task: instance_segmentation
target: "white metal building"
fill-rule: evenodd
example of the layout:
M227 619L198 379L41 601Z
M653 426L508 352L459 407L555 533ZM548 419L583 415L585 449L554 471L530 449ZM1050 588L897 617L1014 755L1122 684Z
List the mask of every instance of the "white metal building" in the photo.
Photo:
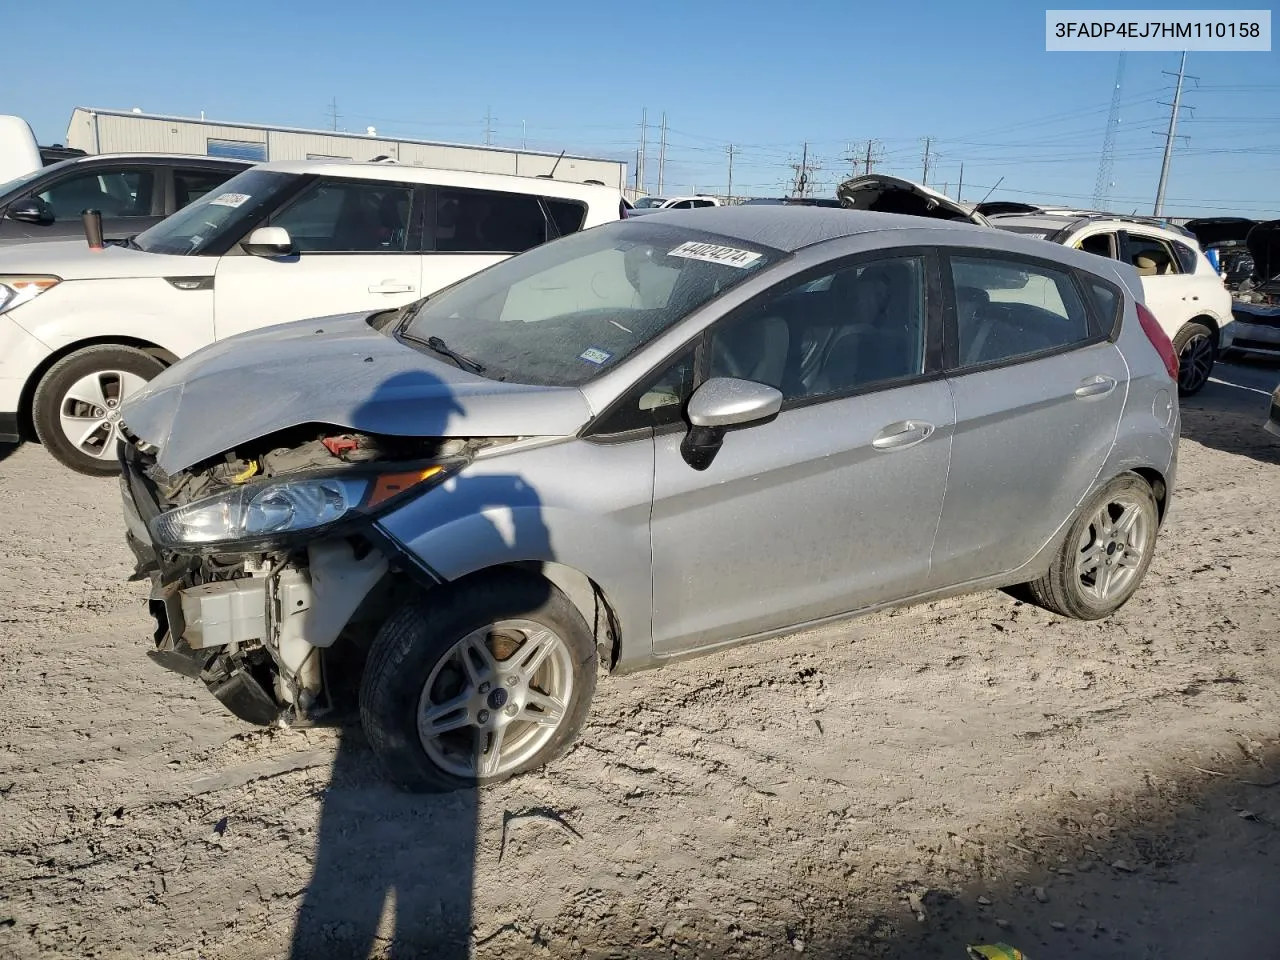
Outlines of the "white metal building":
M593 180L624 190L627 186L626 162L566 155L557 163L557 154L512 149L382 137L372 128L365 134L291 128L242 123L223 123L191 118L79 107L73 111L65 144L92 153L174 153L233 157L256 161L277 160L334 159L368 160L385 155L403 164L455 170L529 176L549 174L554 166L556 179L581 182Z

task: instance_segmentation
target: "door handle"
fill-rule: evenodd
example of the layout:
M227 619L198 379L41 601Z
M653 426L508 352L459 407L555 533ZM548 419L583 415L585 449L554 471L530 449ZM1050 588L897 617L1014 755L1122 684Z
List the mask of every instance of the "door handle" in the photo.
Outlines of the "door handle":
M907 420L888 425L883 428L872 441L872 446L879 450L896 450L913 446L927 439L935 430L934 425L921 421Z
M1080 398L1086 398L1104 396L1112 392L1117 384L1116 379L1108 376L1099 375L1085 380L1075 389L1075 395Z
M412 284L392 281L385 281L379 284L372 285L368 287L368 292L389 294L396 293L406 293L413 292L415 288Z

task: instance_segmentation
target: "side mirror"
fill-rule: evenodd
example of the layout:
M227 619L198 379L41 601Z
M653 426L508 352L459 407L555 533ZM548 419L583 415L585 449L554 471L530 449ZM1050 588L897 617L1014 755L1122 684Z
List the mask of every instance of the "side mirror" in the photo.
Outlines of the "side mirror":
M52 206L45 201L35 196L18 199L9 206L6 215L9 219L41 225L48 225L54 223L56 218Z
M277 257L288 256L294 252L292 240L287 230L281 227L261 227L254 230L240 245L250 255L262 257Z
M682 455L687 463L696 470L707 470L720 448L726 432L768 422L775 418L780 411L783 399L781 391L765 384L734 378L714 378L705 382L690 398L686 414L692 427L681 444Z

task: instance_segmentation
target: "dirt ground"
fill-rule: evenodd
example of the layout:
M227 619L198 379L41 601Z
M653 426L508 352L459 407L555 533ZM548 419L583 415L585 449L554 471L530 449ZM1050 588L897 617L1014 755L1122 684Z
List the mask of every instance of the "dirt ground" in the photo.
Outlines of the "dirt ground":
M0 957L461 957L965 957L965 943L1007 941L1034 958L1280 957L1280 514L1280 442L1260 430L1276 367L1232 365L1185 409L1180 481L1173 512L1144 588L1115 618L1096 624L1067 623L995 592L879 615L601 684L590 723L573 751L549 770L479 794L415 797L381 785L357 730L256 730L234 720L196 683L162 671L142 655L150 639L142 585L131 584L115 483L65 473L37 446L9 451L0 474Z

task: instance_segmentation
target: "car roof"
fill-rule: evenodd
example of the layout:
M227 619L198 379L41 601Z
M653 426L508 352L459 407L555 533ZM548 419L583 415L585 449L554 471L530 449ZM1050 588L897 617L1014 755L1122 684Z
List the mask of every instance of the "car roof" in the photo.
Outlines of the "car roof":
M823 207L786 207L770 204L751 205L743 204L688 210L662 210L641 218L645 224L662 223L712 233L789 253L817 243L877 231L900 229L926 229L972 231L984 231L988 229L973 224L915 216Z
M257 164L254 169L300 175L318 175L337 176L355 179L384 180L466 188L504 190L510 192L555 196L574 199L617 202L622 193L618 188L549 178L451 170L395 163L333 160L309 160L305 161L273 161Z
M1081 215L1069 213L1042 213L1038 214L1015 214L993 215L989 218L992 225L998 228L1003 226L1037 228L1056 232L1068 227L1105 226L1112 225L1118 228L1139 227L1143 230L1161 232L1183 240L1194 239L1180 228L1140 217L1126 217L1122 215Z

